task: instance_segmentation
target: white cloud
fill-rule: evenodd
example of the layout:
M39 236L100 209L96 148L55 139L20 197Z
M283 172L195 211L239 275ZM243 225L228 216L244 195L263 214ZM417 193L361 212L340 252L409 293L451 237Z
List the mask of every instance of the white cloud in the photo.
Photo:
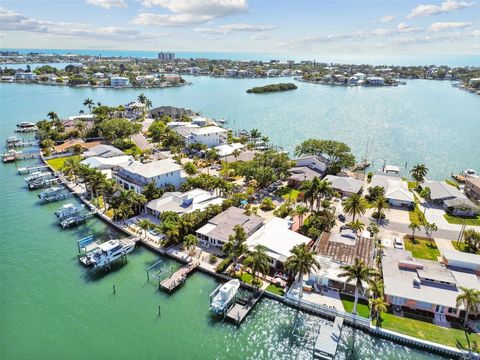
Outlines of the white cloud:
M106 9L117 8L124 8L128 6L124 0L86 0L86 3L90 5L98 6Z
M87 38L111 40L125 41L134 40L148 40L166 36L169 34L155 34L142 32L138 30L118 27L95 27L90 24L70 23L45 21L26 17L18 13L2 8L0 8L0 29L8 31L25 31L40 34L43 36L50 36L76 38Z
M475 37L480 37L480 29L476 30L475 30L471 32L471 35Z
M436 22L438 23L434 23L429 27L429 31L434 32L440 32L450 30L456 30L465 28L471 25L471 23L469 22Z
M240 23L236 23L238 24L233 24L223 25L213 28L196 28L195 30L196 32L216 34L227 34L233 32L260 32L273 30L272 29L276 26L272 25L255 25Z
M252 35L250 39L253 40L268 40L270 37L268 35L264 34L256 34Z
M465 8L473 6L475 2L466 1L446 0L439 5L427 4L421 4L414 8L406 18L413 18L421 16L428 16L437 15L445 13L449 13Z
M395 16L391 15L386 15L380 18L373 22L387 23L390 23L396 20Z
M143 0L142 5L149 8L156 7L161 7L170 11L173 14L160 14L149 12L140 13L130 22L134 24L154 26L185 26L203 24L215 19L232 15L244 12L248 9L247 0Z
M416 27L412 27L412 26L403 22L402 22L397 25L397 28L396 28L399 33L412 32L419 32L423 31L423 28Z

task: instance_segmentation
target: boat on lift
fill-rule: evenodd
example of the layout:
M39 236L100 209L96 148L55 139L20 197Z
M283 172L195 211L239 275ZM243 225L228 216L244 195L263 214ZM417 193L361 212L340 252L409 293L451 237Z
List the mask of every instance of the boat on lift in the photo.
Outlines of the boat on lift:
M133 251L135 247L135 242L131 241L121 240L109 240L109 241L99 244L97 248L89 252L83 257L80 258L80 260L85 266L89 267L93 267L94 269L101 268L109 265L113 262L123 257L127 254Z
M55 214L60 221L80 214L83 209L83 206L79 207L78 207L71 203L66 203L68 204L65 204L56 211Z
M228 282L221 286L218 292L213 299L210 306L210 310L215 313L219 314L223 313L228 306L234 299L238 291L240 286L240 282L237 278Z

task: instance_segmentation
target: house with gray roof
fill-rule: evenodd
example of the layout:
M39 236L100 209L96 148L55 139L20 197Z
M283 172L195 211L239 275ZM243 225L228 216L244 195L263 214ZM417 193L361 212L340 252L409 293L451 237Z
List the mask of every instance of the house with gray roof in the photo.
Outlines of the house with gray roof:
M350 196L354 194L361 194L364 183L363 181L355 179L351 177L347 177L331 175L327 175L324 179L331 183L331 186L334 191L340 193L342 197L345 196Z
M433 317L437 323L446 323L446 317L458 318L464 316L464 305L457 306L456 297L462 293L461 287L472 288L480 290L480 280L477 273L468 268L455 266L459 264L452 260L441 262L414 258L411 252L394 248L384 248L382 255L382 264L385 299L395 308L399 307L406 311L419 312ZM450 254L444 254L448 258Z
M295 159L295 167L288 170L290 174L288 181L289 186L296 187L305 181L310 181L317 177L322 178L325 174L328 165L328 161L326 158L316 155L309 156L305 156Z
M439 181L426 181L420 184L422 188L430 187L430 198L434 203L442 206L450 213L457 216L473 216L480 213L480 209L457 188L445 182Z
M209 220L207 224L203 226L196 231L196 235L199 241L203 244L209 246L209 245L221 248L229 239L230 235L234 234L234 227L239 224L245 231L247 238L254 234L263 224L263 218L256 215L245 215L243 209L235 207L231 207Z
M86 158L96 156L96 157L109 158L120 156L124 156L125 154L124 152L117 148L113 146L104 144L100 144L93 147L89 149L82 154L82 156Z

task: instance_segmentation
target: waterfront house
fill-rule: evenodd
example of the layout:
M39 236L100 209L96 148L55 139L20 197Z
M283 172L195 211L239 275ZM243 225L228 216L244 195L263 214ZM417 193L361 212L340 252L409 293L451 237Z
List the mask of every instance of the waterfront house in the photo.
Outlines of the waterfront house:
M348 197L354 194L361 194L363 188L364 182L360 180L355 179L351 177L347 177L331 175L327 175L325 178L331 185L332 189L336 192L340 193L342 197Z
M270 265L273 268L279 269L283 270L283 265L287 258L291 255L291 251L293 247L301 244L308 244L311 240L310 238L291 230L292 222L278 217L274 217L270 220L247 239L247 244L251 250L257 245L263 245L266 249L266 253L269 259Z
M171 84L178 84L182 82L183 80L180 75L176 74L167 74L163 75L163 80L170 83Z
M234 143L230 144L226 144L217 146L215 148L218 152L220 158L224 158L228 156L233 154L236 150L240 150L244 148L244 145L240 143Z
M227 143L227 130L216 126L194 127L184 126L180 126L172 129L183 137L187 146L192 144L197 143L203 144L209 148L219 146Z
M452 214L460 216L472 216L478 212L477 206L470 201L460 190L453 186L442 181L425 181L420 184L421 188L430 188L430 199L436 204L441 206Z
M89 149L82 154L82 156L86 158L94 156L97 157L108 158L117 157L125 155L125 153L119 149L113 146L105 144L99 144Z
M382 263L385 299L396 309L432 317L438 323L446 323L447 317L456 318L464 316L463 305L457 307L456 299L461 293L460 287L472 288L480 290L480 280L477 273L470 265L480 264L480 255L474 255L476 259L470 259L469 255L455 251L459 254L452 255L454 252L444 251L443 262L413 258L410 251L387 247L383 250Z
M16 72L15 75L15 80L36 81L34 80L37 80L37 74L36 74L32 72Z
M162 106L160 107L154 108L149 111L149 117L155 118L159 118L162 116L170 116L173 120L177 120L182 119L185 115L190 117L193 116L198 115L198 114L189 109L173 107L174 106Z
M57 155L61 154L66 156L75 154L76 152L80 153L101 144L100 141L88 142L83 141L85 140L79 139L71 139L66 141L61 144L54 146L53 151L53 155Z
M235 207L231 207L208 221L208 223L197 230L196 235L199 241L204 245L222 248L225 243L229 241L230 235L234 234L234 227L239 224L245 231L247 238L256 232L263 224L263 219L256 215L245 215L243 209Z
M160 198L152 200L145 205L146 212L155 216L158 217L165 211L171 211L180 215L183 214L192 212L196 210L203 210L210 205L220 205L224 200L224 198L219 197L208 191L200 189L193 189L185 193L177 192L167 192Z
M372 178L370 185L371 188L378 186L384 188L385 192L385 197L388 201L391 206L409 208L414 206L414 198L413 194L409 191L407 182L402 180L399 176L392 176L385 173L377 172Z
M290 176L288 179L288 185L292 187L297 187L305 181L310 181L317 177L321 178L324 176L327 169L328 160L323 157L315 155L306 156L295 159L295 167L289 169Z
M123 164L127 164L128 162L133 161L133 156L123 155L121 156L110 157L92 156L88 157L80 162L80 164L88 166L91 168L99 170L110 170L118 167Z
M110 86L113 87L126 87L130 86L130 83L129 78L125 77L116 76L112 76L111 78L110 76Z
M465 186L464 191L466 196L473 200L480 201L480 178L472 178L468 177L465 181Z
M385 85L385 81L384 78L380 77L371 76L366 78L366 81L368 85L377 86L381 86Z
M165 159L146 163L142 163L134 160L119 166L118 170L114 171L113 178L122 186L126 189L132 189L138 193L141 193L146 185L153 182L159 188L168 185L172 185L177 188L183 183L184 179L181 172L182 167L173 160L171 159Z

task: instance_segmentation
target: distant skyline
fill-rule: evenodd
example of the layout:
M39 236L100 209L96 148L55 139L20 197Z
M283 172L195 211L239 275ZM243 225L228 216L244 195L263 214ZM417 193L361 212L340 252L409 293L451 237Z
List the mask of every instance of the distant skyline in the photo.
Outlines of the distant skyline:
M480 3L476 1L447 0L443 1L285 1L209 0L89 0L47 1L2 0L0 11L0 48L98 49L125 50L277 53L281 54L370 55L426 55L433 54L450 55L463 54L480 55Z

